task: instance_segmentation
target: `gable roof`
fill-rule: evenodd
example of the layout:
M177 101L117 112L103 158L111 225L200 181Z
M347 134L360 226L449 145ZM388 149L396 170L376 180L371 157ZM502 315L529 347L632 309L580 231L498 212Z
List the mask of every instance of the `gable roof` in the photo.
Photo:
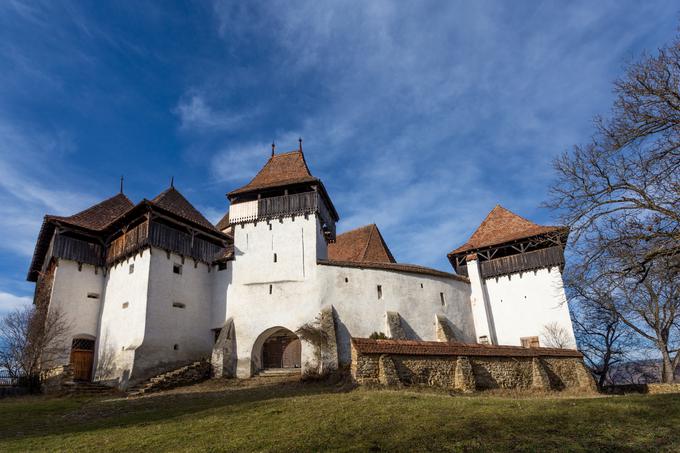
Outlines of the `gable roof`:
M360 262L389 263L396 263L396 262L378 228L375 224L368 225L351 230L337 236L335 243L328 244L328 259L335 261Z
M206 228L211 231L218 231L183 195L172 186L149 201L152 205L162 209L184 219Z
M92 232L100 233L135 206L124 194L120 193L71 216L63 216L45 215L41 226L27 277L28 281L36 281L43 264L48 249L57 224L62 223Z
M496 205L473 234L470 237L466 243L448 254L451 255L463 253L482 248L501 244L550 232L565 230L565 227L553 226L542 226L534 223L508 210L500 205Z
M52 220L62 222L74 226L83 228L94 231L100 231L104 229L134 206L132 202L123 194L120 193L88 208L71 216L46 216L46 220Z
M220 231L222 231L226 229L230 226L229 219L229 211L227 211L224 215L215 225L216 228Z
M286 185L309 182L319 182L318 178L313 177L306 163L303 152L299 150L295 150L290 152L272 155L264 166L250 182L244 186L229 193L229 196L240 194L262 189L273 188Z

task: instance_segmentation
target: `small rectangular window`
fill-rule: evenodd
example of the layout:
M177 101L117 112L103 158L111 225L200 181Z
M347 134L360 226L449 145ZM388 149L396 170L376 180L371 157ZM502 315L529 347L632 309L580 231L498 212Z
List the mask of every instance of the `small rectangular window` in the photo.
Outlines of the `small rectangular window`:
M186 308L186 305L183 303L177 302L173 302L172 306L175 308L179 308L182 309Z
M124 309L127 309L129 306L129 302L125 302L122 304L122 308Z
M271 296L273 289L273 285L270 284L269 287L269 293Z
M174 265L173 263L173 273L182 275L182 265L180 264L175 263Z
M129 274L132 274L134 271L134 264L135 263L129 265Z
M529 337L524 337L520 338L522 347L527 348L536 348L540 346L538 336L533 336Z
M97 293L89 292L91 293L87 293L87 298L94 299L99 299L100 295Z
M383 297L382 287L381 285L377 285L377 291L378 299L382 299Z
M479 343L482 344L489 344L489 341L488 336L484 335L479 337Z
M277 261L277 253L274 253L273 256L273 262L276 263Z
M442 292L440 292L440 301L442 306L445 306L445 300L444 293Z

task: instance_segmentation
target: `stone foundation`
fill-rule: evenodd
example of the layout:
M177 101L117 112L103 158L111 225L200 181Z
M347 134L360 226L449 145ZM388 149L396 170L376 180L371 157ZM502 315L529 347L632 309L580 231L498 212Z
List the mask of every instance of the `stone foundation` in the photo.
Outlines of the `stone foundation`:
M595 390L595 382L585 367L581 354L574 350L543 348L524 348L520 347L400 340L376 340L353 338L351 375L357 384L406 385L424 385L466 392L488 389L515 389L550 390L577 389L590 392Z

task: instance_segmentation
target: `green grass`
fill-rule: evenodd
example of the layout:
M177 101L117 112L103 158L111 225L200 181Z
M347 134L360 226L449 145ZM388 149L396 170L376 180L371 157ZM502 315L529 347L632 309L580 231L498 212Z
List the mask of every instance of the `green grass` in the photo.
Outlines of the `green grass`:
M582 398L547 396L535 398L491 395L471 396L450 396L444 393L358 389L345 392L331 385L291 383L253 386L239 381L208 383L188 389L136 399L92 399L88 400L29 397L0 400L0 451L263 451L475 451L479 450L564 451L635 451L680 450L680 395L634 395L614 397Z

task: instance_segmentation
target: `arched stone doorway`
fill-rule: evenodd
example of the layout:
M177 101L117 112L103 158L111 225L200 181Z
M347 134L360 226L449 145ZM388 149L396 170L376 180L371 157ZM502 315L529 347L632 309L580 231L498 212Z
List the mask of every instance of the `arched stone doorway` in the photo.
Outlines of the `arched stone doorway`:
M282 327L278 327L269 330L262 334L255 346L253 361L255 365L256 371L276 369L286 369L290 370L301 369L301 344L300 340L294 332Z

